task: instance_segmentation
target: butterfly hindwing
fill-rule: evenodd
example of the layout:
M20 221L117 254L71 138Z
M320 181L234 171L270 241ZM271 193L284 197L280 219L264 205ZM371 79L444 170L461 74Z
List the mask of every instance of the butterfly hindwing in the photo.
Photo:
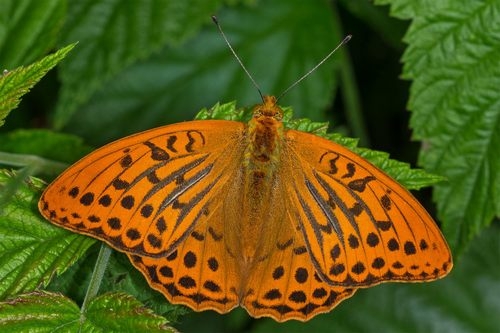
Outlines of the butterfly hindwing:
M305 321L320 313L328 312L343 300L353 295L356 289L337 286L331 286L324 282L318 275L303 241L302 236L295 228L296 222L295 218L288 216L285 220L269 220L269 225L274 225L280 232L273 243L273 248L266 256L255 262L245 283L242 304L253 317L269 316L280 322L291 319Z
M143 273L151 287L163 293L170 302L177 304L184 304L197 311L210 309L222 313L226 313L239 304L241 283L240 274L235 256L227 249L226 236L230 231L225 229L223 221L219 197L215 196L213 201L207 206L208 217L199 222L189 236L169 255L155 258L133 255L129 254L132 264Z
M430 216L412 195L400 185L367 161L340 145L307 133L290 130L286 133L286 145L288 160L283 165L291 165L287 169L291 180L287 191L291 199L290 207L295 208L295 213L312 260L322 279L332 285L353 286L366 286L389 280L404 280L409 281L432 280L446 274L451 268L451 259L448 247L438 228Z
M241 159L242 149L238 149L244 130L244 123L212 120L187 122L162 127L130 136L103 147L82 159L64 172L44 192L39 203L40 210L44 216L60 226L104 240L114 248L137 255L160 256L171 253L179 243L189 235L198 221L204 218L206 205L211 197L221 189L231 176L228 166L236 167L233 161Z

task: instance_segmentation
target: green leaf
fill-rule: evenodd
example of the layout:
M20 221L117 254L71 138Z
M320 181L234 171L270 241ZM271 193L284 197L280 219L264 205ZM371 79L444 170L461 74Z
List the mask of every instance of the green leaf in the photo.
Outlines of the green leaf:
M413 80L410 99L408 107L413 111L411 121L415 138L424 141L425 146L420 155L420 163L429 171L446 177L448 182L437 185L434 194L438 209L438 215L447 239L455 253L460 253L473 237L500 215L500 105L498 95L500 84L500 1L443 2L438 6L425 7L422 2L413 2L413 21L405 37L408 47L403 57L405 78ZM395 0L390 3L400 12L407 1Z
M74 43L61 49L55 53L45 57L39 61L25 67L19 67L11 71L5 72L0 78L0 126L4 124L4 120L12 109L16 108L20 101L21 96L25 94L51 69L60 62L75 45Z
M0 303L0 330L8 332L78 332L79 312L79 308L75 303L61 295L53 293L49 293L41 291L37 291L29 294L21 295Z
M54 226L42 219L37 208L38 199L43 183L35 178L31 178L26 182L16 182L16 186L13 190L10 183L16 179L14 175L4 170L0 170L0 242L2 249L0 253L0 299L23 292L31 291L38 287L46 285L54 274L60 274L84 255L86 251L96 241L90 238L82 236Z
M43 129L32 129L28 130L20 129L6 133L0 133L0 151L23 154L35 154L50 159L67 163L72 163L76 161L93 150L93 148L84 144L81 138L75 136Z
M32 129L28 130L20 129L5 133L0 133L0 165L4 165L18 167L26 167L30 168L30 175L42 175L52 179L59 174L71 164L92 151L91 147L84 144L81 139L75 136L42 129Z
M84 257L76 263L68 267L62 274L53 277L48 285L43 290L61 293L67 297L70 298L78 304L83 304L87 291L89 285L95 268L100 246L94 246L89 248ZM99 292L111 291L100 288Z
M348 138L336 133L327 133L328 123L324 123L314 122L308 119L293 119L293 112L291 108L283 108L284 113L283 120L286 128L309 132L340 144L360 155L384 171L408 189L419 189L443 181L444 177L428 173L421 169L411 169L409 164L390 159L388 153L357 147L358 139ZM252 108L237 108L235 102L223 104L217 104L210 109L202 109L194 118L200 120L209 119L216 119L240 121L248 121L252 113Z
M46 292L34 292L29 294L21 295L0 304L0 330L11 332L121 332L175 332L163 317L156 315L132 297L122 294L107 294L97 297L91 301L85 313L81 314L77 305L69 299L59 294Z
M66 12L67 0L2 0L0 3L0 64L6 69L10 69L22 65L26 65L43 55L55 45L56 39L59 32L62 27Z
M105 294L95 298L91 301L85 314L87 320L83 327L85 331L95 327L105 332L176 332L172 328L168 326L165 318L154 314L151 310L146 308L139 302L130 296L116 293L118 294Z
M169 303L162 294L150 287L141 273L133 267L126 255L117 251L113 251L112 253L99 289L100 294L112 292L124 292L132 296L159 314L171 321L177 322L181 316L192 311L185 307ZM89 285L90 279L95 267L98 247L94 247L88 250L88 255L85 259L70 267L67 271L53 279L46 289L50 291L62 293L79 304L83 301L86 293L85 287Z
M220 101L238 100L242 105L253 105L261 101L258 93L232 55L214 24L205 27L200 34L179 47L165 49L160 53L135 64L117 75L98 91L72 118L65 130L78 134L94 145L99 145L135 132L164 124L192 119L197 110ZM244 63L266 94L278 94L315 65L341 41L341 33L335 29L331 7L324 0L305 3L301 0L277 0L258 6L233 8L222 10L218 14L219 22ZM298 115L316 119L325 118L322 114L331 101L336 84L335 71L338 65L337 54L283 98L282 103L293 105ZM77 74L73 71L71 75L77 80L85 80L86 73ZM309 24L314 16L314 25Z
M47 175L50 179L58 175L72 163L94 150L83 143L81 138L75 136L42 129L35 129L27 130L21 129L10 132L4 134L0 133L0 164L12 166L29 167L33 173Z
M448 7L452 3L457 1L454 0L441 0L437 1L433 0L421 0L417 1L411 0L400 0L396 1L392 0L375 0L374 3L378 5L391 5L391 15L403 19L409 19L429 13L442 10Z
M71 3L62 40L62 44L80 41L81 48L61 67L60 75L63 85L54 120L55 127L61 129L80 105L85 102L99 89L117 79L116 75L139 60L158 52L166 44L174 45L192 35L203 22L208 22L210 14L214 12L221 0L187 0L183 1L169 0L146 0L126 1L116 0L104 1L82 0Z
M178 321L178 317L190 312L186 307L172 304L168 302L163 294L151 288L145 279L143 274L132 266L129 259L125 254L115 251L111 257L101 287L101 292L113 292L122 291L131 295L154 310L157 313L163 315L171 321Z

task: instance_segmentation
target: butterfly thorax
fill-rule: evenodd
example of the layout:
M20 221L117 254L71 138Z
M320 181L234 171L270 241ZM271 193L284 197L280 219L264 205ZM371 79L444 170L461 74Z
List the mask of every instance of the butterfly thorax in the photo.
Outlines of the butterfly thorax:
M263 103L253 107L253 117L250 121L247 128L247 144L244 155L243 172L244 183L243 188L243 216L242 231L245 238L242 242L242 260L250 265L261 257L266 256L269 250L266 238L272 237L269 233L270 226L266 225L271 220L270 215L276 212L272 208L276 206L276 191L275 191L277 172L280 162L280 153L283 137L282 110L277 106L275 96L265 96Z
M249 166L254 166L258 168L263 167L267 169L269 164L275 163L279 155L280 145L283 133L283 126L281 121L283 113L281 109L276 103L276 98L273 96L265 96L263 103L254 107L253 112L253 117L248 124L249 144L245 154L246 162Z

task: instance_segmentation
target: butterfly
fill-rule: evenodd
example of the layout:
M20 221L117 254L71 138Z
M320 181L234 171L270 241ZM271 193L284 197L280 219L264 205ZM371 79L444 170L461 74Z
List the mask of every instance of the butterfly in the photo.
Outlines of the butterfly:
M185 305L197 311L210 309L223 314L240 305L253 317L267 316L279 321L294 319L303 321L330 310L357 290L388 281L431 281L445 276L452 267L452 257L446 241L431 217L410 192L371 163L343 146L313 134L286 128L282 122L283 113L274 96L264 96L263 103L254 107L252 118L247 124L229 120L200 120L169 125L122 138L91 153L66 170L44 191L39 202L39 209L43 216L58 226L102 240L118 251L126 253L135 267L144 275L151 287L159 291L172 303Z

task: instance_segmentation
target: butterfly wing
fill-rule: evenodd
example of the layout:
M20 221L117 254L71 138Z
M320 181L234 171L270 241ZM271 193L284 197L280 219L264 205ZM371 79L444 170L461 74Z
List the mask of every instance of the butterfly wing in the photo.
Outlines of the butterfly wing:
M230 176L231 181L224 183L219 191L212 194L206 205L204 218L198 222L191 233L170 255L155 258L135 255L129 255L133 264L145 275L150 285L165 295L169 302L186 305L197 311L211 309L224 314L240 304L254 317L269 316L281 322L290 319L307 320L319 313L327 312L344 299L352 295L356 289L327 285L318 275L309 255L295 217L290 215L286 205L288 201L284 193L285 187L283 182L289 178L278 177L273 185L266 183L261 190L271 191L269 196L260 208L263 215L259 215L259 222L247 217L253 214L253 210L245 211L249 193L245 193L244 180L246 176L242 169L234 168L233 164L240 165L242 159L236 159L232 162L226 163L226 171ZM263 222L260 228L254 229L251 224Z
M39 203L39 209L46 218L59 226L103 240L113 247L131 254L158 257L169 255L180 243L190 235L198 223L206 218L209 199L224 187L239 166L233 161L239 161L244 148L241 144L245 129L245 124L231 121L212 120L188 122L166 126L133 135L107 145L85 157L61 174L44 192Z
M245 193L240 202L254 202L258 207L258 217L247 218L255 213L252 208L238 219L237 215L228 220L241 221L237 224L243 228L238 239L228 243L243 246L238 253L243 255L237 260L241 268L240 303L253 317L268 316L280 322L291 319L305 321L320 313L327 312L354 293L356 289L329 285L320 279L313 264L296 219L290 206L286 191L290 176L280 164L272 175L262 184L258 180L254 183L260 190L256 192ZM242 192L240 188L231 188L228 193L234 192L229 197L238 197L237 192ZM274 170L271 166L266 171Z
M349 286L367 286L389 280L419 281L436 279L447 274L452 266L451 253L437 225L415 198L404 188L372 164L342 146L322 138L306 133L289 129L286 133L286 148L283 156L289 159L283 163L290 178L287 191L292 208L313 263L322 280L332 285Z
M273 250L252 266L243 288L243 297L240 304L254 317L271 317L280 322L291 319L306 321L318 314L328 312L343 300L353 295L356 289L329 285L322 280L317 273L301 235L294 227L297 223L295 218L291 216L281 219L277 213L276 219L269 221L269 225L280 231L277 237L276 236ZM280 207L276 207L278 211Z
M221 195L213 197L207 206L207 218L199 222L191 233L170 255L157 258L145 257L128 254L134 266L143 273L151 287L161 292L171 303L188 305L191 309L198 311L211 309L221 313L228 312L239 304L241 279L234 253L228 247L226 238L229 233L234 232L231 228L232 226L224 223L224 199Z

